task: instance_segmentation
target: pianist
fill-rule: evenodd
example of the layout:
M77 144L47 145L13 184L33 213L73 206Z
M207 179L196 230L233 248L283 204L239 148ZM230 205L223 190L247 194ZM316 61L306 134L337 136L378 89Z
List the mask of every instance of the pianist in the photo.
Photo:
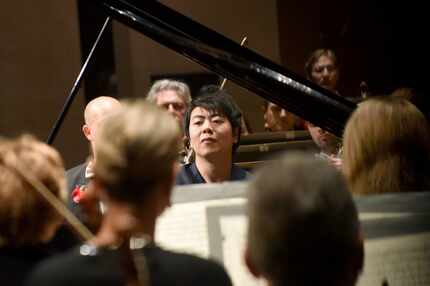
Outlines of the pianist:
M233 181L244 180L247 176L247 172L233 164L233 156L239 144L241 120L241 113L231 97L224 91L212 91L208 90L192 101L190 106L187 111L184 122L184 131L190 147L194 150L195 156L195 162L182 166L176 180L177 185L208 183L214 183L226 181Z

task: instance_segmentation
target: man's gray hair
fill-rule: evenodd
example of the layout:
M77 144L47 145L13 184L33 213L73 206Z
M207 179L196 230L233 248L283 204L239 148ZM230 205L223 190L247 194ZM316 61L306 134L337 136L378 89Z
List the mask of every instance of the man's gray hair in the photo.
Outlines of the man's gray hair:
M161 80L157 80L152 86L149 91L147 96L147 100L151 102L155 102L158 94L159 92L169 90L175 91L184 101L187 107L189 105L191 101L191 97L190 90L187 84L183 82L169 79L163 79Z

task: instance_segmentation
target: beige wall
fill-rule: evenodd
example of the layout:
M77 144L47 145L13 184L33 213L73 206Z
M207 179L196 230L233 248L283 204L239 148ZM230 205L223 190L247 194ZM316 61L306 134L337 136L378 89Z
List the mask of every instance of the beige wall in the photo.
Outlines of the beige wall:
M260 0L239 0L199 1L193 0L164 0L163 3L239 43L246 34L248 38L248 47L278 63L280 62L277 10L277 0L258 1ZM116 60L121 96L129 96L136 97L145 95L150 86L150 74L201 72L205 69L182 56L162 46L143 35L116 23L114 28L114 32L116 51ZM229 82L226 87L236 99L239 105L245 112L255 131L263 130L263 124L261 108L261 98Z
M33 133L42 140L46 139L59 113L78 72L80 67L80 52L76 5L75 1L43 0L45 1L26 1L26 5L19 1L5 1L0 10L0 22L2 41L0 52L0 93L1 97L0 112L0 136L13 136L26 132ZM86 158L88 148L80 133L80 128L83 104L83 94L79 94L54 144L64 156L68 167Z

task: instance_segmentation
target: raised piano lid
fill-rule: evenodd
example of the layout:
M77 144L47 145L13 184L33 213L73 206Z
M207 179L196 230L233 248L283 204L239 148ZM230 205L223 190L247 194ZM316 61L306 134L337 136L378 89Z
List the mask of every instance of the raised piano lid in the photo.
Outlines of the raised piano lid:
M338 136L342 136L344 126L350 114L355 109L356 104L317 85L258 54L246 48L216 32L202 25L156 1L116 0L92 0L99 4L111 17L136 30L165 46L172 49L220 75L280 106Z

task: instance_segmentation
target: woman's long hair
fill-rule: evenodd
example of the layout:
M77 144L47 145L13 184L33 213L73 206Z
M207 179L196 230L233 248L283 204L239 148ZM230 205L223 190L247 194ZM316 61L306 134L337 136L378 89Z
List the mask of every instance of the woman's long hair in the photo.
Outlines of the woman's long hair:
M423 114L411 103L404 99L398 98L378 97L363 102L352 115L345 128L343 139L343 169L353 193L364 194L409 191L417 191L429 189L430 179L428 168L430 160L430 138L428 124Z

